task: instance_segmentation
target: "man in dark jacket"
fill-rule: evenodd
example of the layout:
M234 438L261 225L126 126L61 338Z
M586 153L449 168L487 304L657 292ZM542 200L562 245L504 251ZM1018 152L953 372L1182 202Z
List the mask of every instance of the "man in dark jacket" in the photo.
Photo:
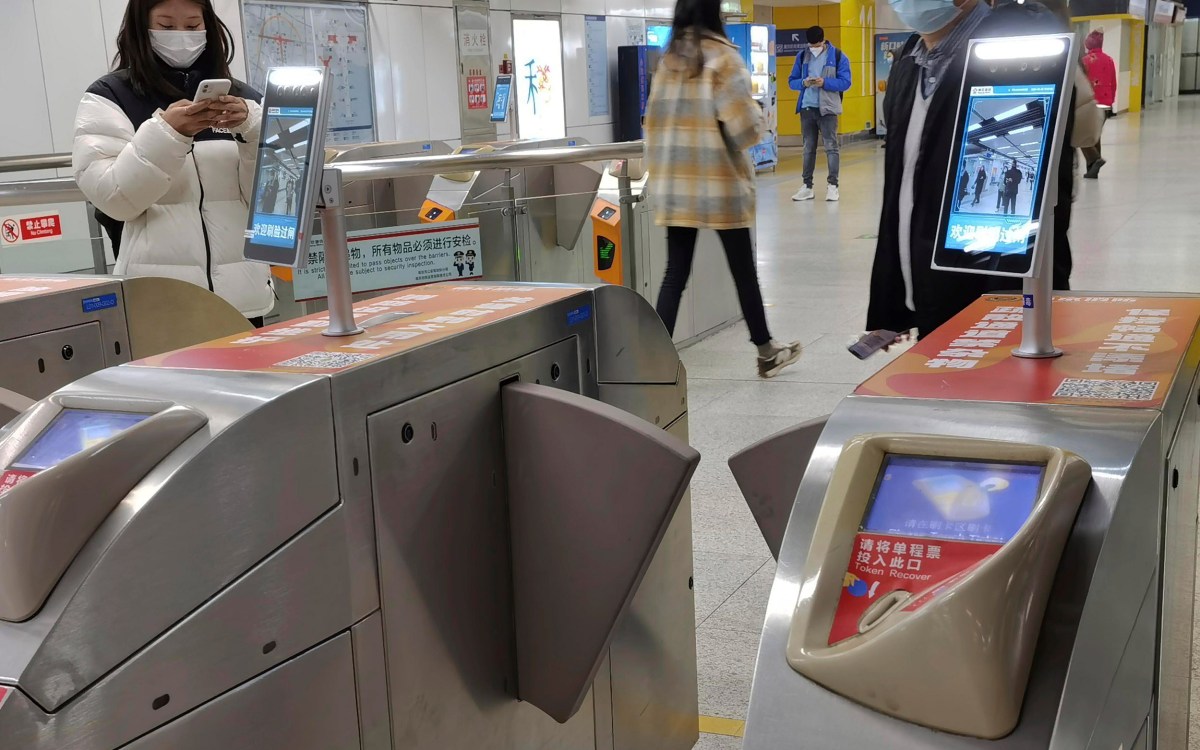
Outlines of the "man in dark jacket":
M1004 185L1005 192L1004 201L1004 214L1014 214L1016 210L1016 202L1023 175L1014 160L1005 174Z
M1012 287L1012 280L930 269L940 215L944 176L948 171L968 40L978 38L1064 32L1063 23L1036 2L1011 3L992 9L981 0L947 0L940 12L926 3L891 0L892 8L919 33L906 43L890 73L884 105L889 134L886 145L884 195L871 282L867 330L907 331L915 327L923 337L982 295L1001 286Z

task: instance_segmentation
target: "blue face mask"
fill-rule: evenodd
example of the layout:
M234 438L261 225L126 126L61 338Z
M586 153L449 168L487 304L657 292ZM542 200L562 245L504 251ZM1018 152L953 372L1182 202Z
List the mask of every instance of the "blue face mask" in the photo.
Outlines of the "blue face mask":
M957 16L961 10L954 5L952 0L889 0L889 5L905 23L921 34L927 34L935 32L945 27Z

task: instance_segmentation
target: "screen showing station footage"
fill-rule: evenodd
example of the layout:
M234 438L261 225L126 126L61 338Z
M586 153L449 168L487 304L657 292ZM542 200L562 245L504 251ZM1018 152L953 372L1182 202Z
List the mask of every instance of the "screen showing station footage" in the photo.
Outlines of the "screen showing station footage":
M254 190L252 241L257 244L286 248L295 247L304 188L312 134L313 109L304 107L270 107L266 115L267 120L263 138L259 146L259 163Z
M66 459L111 437L149 418L151 414L139 413L113 412L72 409L65 409L13 464L11 468L38 471L49 469Z
M1038 498L1045 467L1040 465L990 462L913 456L889 455L885 460L874 494L861 527L863 531L963 541L1002 544L1010 540L1026 521Z
M1031 239L1035 236L1043 152L1047 144L1047 116L1054 104L1055 85L972 86L968 107L968 123L955 167L955 184L944 243L947 249L966 253L1023 254L1029 252Z

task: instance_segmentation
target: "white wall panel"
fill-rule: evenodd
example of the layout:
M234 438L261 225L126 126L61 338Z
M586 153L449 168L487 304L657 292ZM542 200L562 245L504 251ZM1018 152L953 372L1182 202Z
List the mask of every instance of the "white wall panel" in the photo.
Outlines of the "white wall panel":
M6 71L0 81L0 87L6 100L21 103L19 112L11 111L0 119L0 156L17 156L50 152L54 150L50 130L50 118L46 101L38 36L32 32L36 25L33 0L4 0L4 19L0 26L0 70ZM10 176L3 179L14 179Z
M84 2L80 0L36 0L37 28L54 150L60 152L71 151L74 117L80 100L87 87L107 71L105 43L101 35L103 31L99 5L95 0ZM26 61L14 70L23 70L27 65Z
M397 140L396 89L393 83L393 73L390 60L391 55L390 28L388 15L392 9L383 5L376 4L368 6L368 40L373 59L372 64L376 136L379 141Z
M602 16L607 14L606 0L562 0L562 12L565 14L576 14Z
M515 12L527 12L536 13L557 14L562 12L562 0L511 0L511 9Z
M117 52L117 38L129 0L99 0L103 31L103 37L106 52L105 57L110 64ZM234 37L241 47L241 36Z
M497 11L494 4L489 16L490 35L489 40L493 65L491 74L493 78L490 85L494 86L494 76L499 70L499 66L507 54L508 60L513 60L512 26L511 13L506 11ZM503 123L497 123L497 137L501 140L507 140L512 134L512 116L510 112L509 120ZM494 92L490 92L489 96L494 96Z
M674 11L675 3L671 0L645 0L645 12L647 18L665 21L670 21L674 16Z
M645 0L606 0L607 14L611 16L621 16L644 17L646 14L646 4Z
M231 72L234 77L242 80L246 80L247 72L244 50L244 34L239 0L213 0L213 7L217 15L228 27L235 41L235 56L231 66ZM247 81L248 84L261 91L265 81Z
M565 94L566 126L569 128L591 124L588 112L587 69L584 45L584 17L580 15L564 15L561 20Z
M437 140L460 139L462 134L458 97L459 82L454 15L452 9L424 7L421 10L423 34L426 41L424 52L424 71L427 83L427 103L430 133L428 137Z
M390 76L394 106L395 139L403 141L427 140L431 137L428 112L428 89L425 72L426 62L423 37L422 9L412 6L393 6L384 9L388 25L388 48L374 50L374 66L379 67L390 67Z

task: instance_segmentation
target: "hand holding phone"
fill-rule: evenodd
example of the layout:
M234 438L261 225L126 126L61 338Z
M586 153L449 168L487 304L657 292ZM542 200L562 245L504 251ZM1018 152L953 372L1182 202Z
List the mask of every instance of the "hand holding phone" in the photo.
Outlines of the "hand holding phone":
M898 341L901 335L896 332L882 329L866 333L854 343L848 346L848 350L856 357L861 360L865 360L881 349L885 349Z
M162 120L179 134L190 138L202 131L214 126L215 113L211 110L209 102L190 102L186 100L181 100L172 104L160 113Z
M231 80L227 79L206 79L199 84L194 101L198 102L209 100L214 100L229 94L232 86Z

